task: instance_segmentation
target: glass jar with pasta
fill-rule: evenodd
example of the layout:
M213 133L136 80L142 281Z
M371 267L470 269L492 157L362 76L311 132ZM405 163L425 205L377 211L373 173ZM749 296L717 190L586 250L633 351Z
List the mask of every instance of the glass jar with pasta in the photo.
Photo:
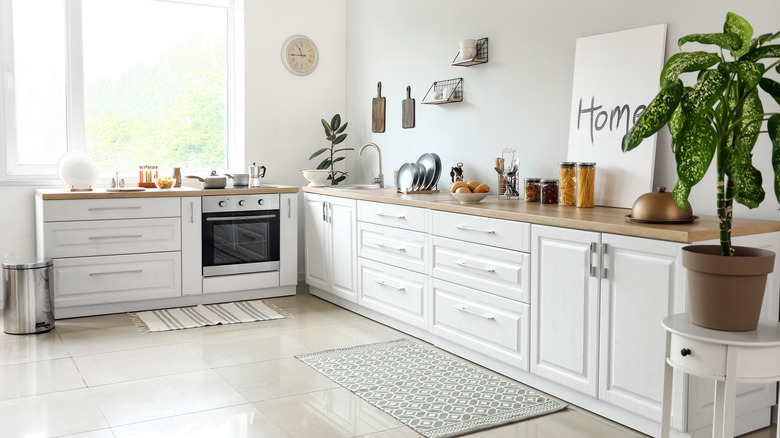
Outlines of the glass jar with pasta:
M559 162L559 205L571 206L575 205L575 162Z
M590 162L580 162L576 164L576 207L594 207L595 203L594 199L595 177L596 170L595 167L596 163Z

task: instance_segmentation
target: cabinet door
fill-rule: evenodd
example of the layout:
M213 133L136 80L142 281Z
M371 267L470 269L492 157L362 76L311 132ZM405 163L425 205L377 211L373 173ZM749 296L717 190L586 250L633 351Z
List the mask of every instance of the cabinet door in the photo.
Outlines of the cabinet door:
M280 194L280 262L281 260L279 276L280 286L293 286L297 284L298 274L298 193L286 194Z
M202 260L202 232L201 197L181 197L181 230L182 236L181 240L182 250L182 295L201 295L203 291Z
M304 198L305 202L305 276L307 284L325 291L329 290L328 283L329 279L328 270L328 233L329 229L326 216L326 203L327 197L307 193Z
M591 252L591 243L599 243L600 233L561 228L533 225L532 230L531 332L531 372L560 384L593 396L597 396L598 359L598 279L590 276L590 266L598 266L596 258Z
M353 302L357 302L356 289L356 263L357 259L356 246L357 227L356 214L356 201L348 199L329 197L328 201L330 226L330 247L329 260L331 268L331 293Z
M601 306L599 398L610 403L655 421L660 421L664 367L665 345L666 335L660 321L668 315L685 309L675 307L675 302L682 277L679 273L677 254L683 244L671 242L615 235L602 234L603 265L606 269L606 276L602 279L600 288Z

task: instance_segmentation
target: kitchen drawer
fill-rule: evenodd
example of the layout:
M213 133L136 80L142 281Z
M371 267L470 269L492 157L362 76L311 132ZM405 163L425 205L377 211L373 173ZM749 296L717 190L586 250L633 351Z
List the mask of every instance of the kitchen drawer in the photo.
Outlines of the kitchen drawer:
M151 218L164 217L180 217L180 201L178 197L164 197L162 198L137 198L103 199L50 200L43 201L43 222L112 219Z
M426 230L425 223L426 209L392 204L380 203L365 201L358 201L358 220L362 222L368 222L382 225L386 225L410 230L423 232Z
M432 234L439 236L452 238L480 244L493 246L520 251L530 252L530 224L521 222L452 213L432 211Z
M434 310L433 315L433 334L439 338L468 348L488 357L497 359L527 371L529 367L528 359L529 349L530 305L506 299L447 282L433 279Z
M361 257L426 274L426 256L428 235L424 233L368 223L360 222L358 226L358 253Z
M179 218L160 218L158 219L136 219L100 221L49 222L44 224L45 257L50 258L92 256L170 251L179 251L181 247L181 224Z
M359 291L358 304L413 326L427 329L426 316L428 312L427 276L369 260L359 259L359 269L358 273Z
M57 308L115 303L176 297L181 296L181 252L154 253L113 256L54 259L53 265L55 316Z
M431 273L433 277L452 282L515 300L528 303L530 299L530 273L531 265L529 253L514 251L433 236L432 240Z
M670 346L670 355L669 360L675 364L674 366L684 370L695 375L714 378L725 377L726 369L727 346L689 338L672 332ZM683 355L683 350L686 350L687 355Z

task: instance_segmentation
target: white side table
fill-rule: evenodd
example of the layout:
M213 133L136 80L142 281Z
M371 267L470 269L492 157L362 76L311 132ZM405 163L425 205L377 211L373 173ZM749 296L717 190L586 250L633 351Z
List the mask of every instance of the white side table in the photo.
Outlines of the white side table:
M744 332L734 332L713 330L693 325L688 313L671 315L663 319L663 325L667 332L661 431L661 438L669 438L671 422L671 402L673 369L677 369L688 374L717 380L714 406L713 437L733 438L736 389L737 381L758 383L774 381L780 381L780 323L760 323L756 330ZM780 426L776 437L780 438Z

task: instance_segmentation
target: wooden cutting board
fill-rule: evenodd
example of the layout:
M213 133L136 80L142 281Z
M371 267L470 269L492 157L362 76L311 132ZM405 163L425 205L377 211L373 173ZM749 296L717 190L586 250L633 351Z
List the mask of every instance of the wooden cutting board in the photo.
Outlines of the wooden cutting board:
M411 98L411 87L407 85L407 97L402 102L402 127L406 129L415 127L415 100Z
M378 82L377 89L377 97L372 99L372 132L377 133L381 133L385 132L385 107L386 103L385 98L381 96L381 82Z

